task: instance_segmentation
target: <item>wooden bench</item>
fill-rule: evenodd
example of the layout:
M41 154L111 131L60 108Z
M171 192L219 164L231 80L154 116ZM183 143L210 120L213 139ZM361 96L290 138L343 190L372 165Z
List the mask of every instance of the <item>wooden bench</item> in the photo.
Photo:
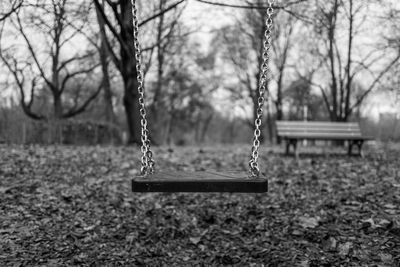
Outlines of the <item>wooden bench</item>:
M363 135L357 122L332 122L298 121L276 121L277 131L277 136L286 142L286 154L289 154L290 146L292 146L295 154L297 157L297 142L300 140L342 140L348 142L348 155L352 155L352 148L355 144L358 148L358 155L362 156L362 146L364 141L374 139L371 137Z

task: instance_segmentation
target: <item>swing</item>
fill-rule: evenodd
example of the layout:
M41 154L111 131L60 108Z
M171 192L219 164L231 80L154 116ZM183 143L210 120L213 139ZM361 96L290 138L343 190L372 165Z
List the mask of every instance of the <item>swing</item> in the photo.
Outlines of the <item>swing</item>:
M137 13L136 0L131 0L132 5L133 27L133 32L137 75L141 124L141 150L142 154L140 175L132 179L132 192L231 192L254 193L268 192L268 179L260 172L258 163L260 140L263 106L265 99L266 85L268 81L269 68L268 63L271 44L271 36L273 8L274 0L268 0L268 5L265 22L265 31L264 35L261 71L258 88L258 107L255 122L255 126L248 173L240 172L217 172L207 171L197 172L175 171L155 171L155 163L153 159L153 154L150 148L149 131L147 128L147 124L145 103L143 74L141 64L141 53L140 44L138 39L139 27Z

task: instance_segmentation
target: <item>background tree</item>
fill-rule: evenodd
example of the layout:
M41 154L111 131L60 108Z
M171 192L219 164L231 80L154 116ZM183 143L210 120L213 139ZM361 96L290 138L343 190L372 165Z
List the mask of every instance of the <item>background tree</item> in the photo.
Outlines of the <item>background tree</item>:
M385 29L382 33L383 44L382 45L383 47L388 46L396 49L400 49L400 8L393 3L389 3L384 7L386 7L385 12L380 21ZM389 74L385 76L385 80L379 85L384 89L390 91L395 98L398 104L400 105L400 62L398 61L389 72Z
M109 58L110 60L109 53L107 43L106 29L103 17L100 13L98 8L96 8L96 16L99 27L100 46L97 45L97 47L99 54L103 78L102 84L103 88L104 112L104 117L105 121L109 123L115 121L115 116L113 108L112 98L112 94L110 78L109 67ZM104 0L102 0L101 4L104 9Z
M183 48L187 46L189 30L182 23L181 18L186 5L180 7L172 10L170 12L161 14L157 19L148 34L155 37L154 41L154 54L150 53L149 59L146 66L154 73L155 77L151 82L148 87L151 91L152 95L149 105L152 135L153 142L157 143L161 143L165 140L163 128L165 127L166 116L165 111L168 110L164 100L166 94L164 92L167 88L169 82L168 79L172 79L176 76L170 75L175 69L176 65L174 62L177 57L185 57ZM161 10L165 9L167 0L158 0L158 4L157 8ZM172 92L173 96L176 93Z
M137 88L138 86L136 78L137 76L135 54L133 43L132 8L130 0L120 0L116 2L107 0L104 8L98 0L94 0L96 7L103 19L107 29L111 36L108 35L106 40L108 51L114 64L120 73L123 81L124 91L123 103L124 105L129 133L129 143L141 144L140 136L141 132L138 96ZM175 8L185 1L181 0L171 4L163 9L154 11L139 23L140 27L154 20L161 15ZM118 46L111 46L110 38L116 38ZM142 51L150 48L144 47Z
M223 57L228 60L233 69L234 75L238 80L231 79L233 75L229 75L231 85L227 85L238 100L249 96L251 100L252 112L253 116L248 120L248 125L253 128L258 105L258 89L259 69L262 59L263 45L263 41L265 29L265 8L256 8L252 9L245 9L235 23L226 27L216 34L217 42L217 46L224 48ZM276 110L276 119L283 119L282 103L283 97L282 93L284 86L286 72L289 66L290 50L292 47L293 29L296 27L294 18L284 12L280 12L274 18L274 27L272 39L272 48L270 64L276 84L276 93L271 90L266 94L271 96ZM269 136L272 142L273 134L273 121L270 112L269 102L267 100L267 123L269 131ZM262 6L263 1L257 1L252 5Z
M328 2L324 1L315 1L310 5L311 13L315 19L313 26L314 32L314 45L312 55L317 56L322 63L318 75L312 76L320 81L310 81L319 88L332 121L347 121L353 113L362 103L370 92L375 89L385 75L400 59L400 53L398 53L398 47L390 47L375 43L373 48L370 44L360 47L360 41L365 33L365 28L368 18L373 20L372 16L367 16L368 11L372 4L368 1L349 0L349 1L332 0ZM362 83L364 87L364 93L355 97L355 82L368 74L371 78L366 82ZM330 79L324 79L327 75ZM361 50L363 53L356 53ZM376 30L372 32L378 34ZM357 51L355 47L357 44Z
M22 6L23 2L23 0L5 0L0 3L0 22L5 20L15 12Z
M284 95L284 101L288 108L288 120L318 120L326 120L326 113L323 107L323 100L321 96L317 94L313 93L311 86L306 79L299 78L292 82L286 89Z
M92 79L93 72L99 65L93 60L93 51L89 49L77 52L71 55L67 52L71 41L79 35L78 29L82 30L88 21L82 15L89 12L90 7L84 4L77 5L65 0L54 2L50 5L45 1L38 1L28 5L14 14L9 23L13 28L11 33L18 32L24 47L23 51L16 45L0 49L0 57L7 68L12 75L21 97L21 106L26 115L33 119L41 120L70 118L83 112L96 97L100 90L101 84L90 93L86 93L86 98L71 102L63 97L70 87L72 81L82 76L87 78L74 83L79 91L88 85L88 81ZM49 115L38 110L34 103L39 90L47 90L51 93L52 111ZM74 27L70 27L72 23L76 23Z

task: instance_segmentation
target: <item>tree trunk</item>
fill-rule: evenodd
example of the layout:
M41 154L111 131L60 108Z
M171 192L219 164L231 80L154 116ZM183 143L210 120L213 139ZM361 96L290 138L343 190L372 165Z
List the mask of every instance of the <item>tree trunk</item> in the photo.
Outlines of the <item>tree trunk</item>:
M275 121L278 120L283 120L282 102L282 99L281 94L282 94L278 88L278 91L276 105L276 116ZM276 130L275 139L276 137L276 142L277 144L281 144L282 140L281 140L280 136L277 135L277 131Z
M115 115L113 109L112 99L112 95L110 81L108 69L108 62L106 57L101 56L101 61L103 76L103 87L104 93L103 97L105 109L104 110L104 117L106 122L113 122L115 119ZM103 49L103 43L101 49L102 51ZM100 53L104 55L104 51Z
M112 99L112 95L109 75L108 66L109 65L108 60L108 53L106 41L106 33L105 29L104 20L96 7L96 12L98 24L99 24L100 31L101 45L100 43L99 53L102 70L103 76L103 84L102 84L104 92L103 98L105 107L104 112L104 118L106 122L113 122L115 118L115 115L113 111ZM104 0L103 0L102 4L104 8Z
M204 143L207 132L209 128L209 127L214 115L214 113L210 113L206 118L204 121L203 126L201 129L200 142L200 143Z
M169 118L168 116L165 132L165 139L164 143L165 143L169 146L171 146L172 142L172 123L174 119L173 111L171 111Z
M352 79L351 70L352 58L353 34L353 24L354 20L353 9L353 0L349 0L349 19L348 48L348 53L347 57L348 57L346 69L346 75L347 79L346 90L345 105L344 118L346 122L349 116L350 116L352 112L350 108L350 101L352 86Z
M129 133L128 144L134 144L141 145L141 133L140 112L138 87L135 54L135 50L133 44L133 32L131 8L131 2L128 0L121 0L121 21L123 21L124 25L121 29L121 38L126 45L127 46L120 49L122 75L124 84L124 96L123 101L126 114L127 124Z
M271 113L270 108L269 100L267 98L266 103L266 112L267 117L266 121L267 125L266 124L268 131L268 135L270 143L273 144L273 137L274 125Z
M160 15L158 24L157 29L157 64L157 82L154 94L153 101L152 111L154 116L155 121L157 122L157 114L158 116L157 109L159 104L159 100L162 89L163 84L164 68L164 51L162 43L162 35L164 24L164 15ZM159 5L159 10L163 10L164 8L165 0L160 0Z
M54 111L53 118L57 120L60 119L62 119L63 111L62 103L61 99L61 95L57 93L53 93L53 105Z
M138 98L138 94L136 91L137 85L136 76L131 75L133 76L129 77L125 77L124 82L124 95L123 102L125 110L127 122L128 129L129 133L128 144L134 144L141 145L141 133L140 112L139 114L140 108Z

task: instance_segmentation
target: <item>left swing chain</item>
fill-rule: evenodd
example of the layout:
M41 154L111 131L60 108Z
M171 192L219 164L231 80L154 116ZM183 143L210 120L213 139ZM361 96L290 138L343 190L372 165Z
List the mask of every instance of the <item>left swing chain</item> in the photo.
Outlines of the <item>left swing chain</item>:
M141 143L142 141L141 150L142 154L141 161L141 175L145 175L149 174L154 173L155 167L155 163L153 159L153 154L150 147L149 131L147 127L148 125L146 114L145 100L144 83L143 73L142 69L141 60L141 52L140 43L138 38L139 32L139 26L137 13L136 0L131 0L132 9L132 13L133 35L133 40L135 52L136 67L138 87L140 112L141 122Z

